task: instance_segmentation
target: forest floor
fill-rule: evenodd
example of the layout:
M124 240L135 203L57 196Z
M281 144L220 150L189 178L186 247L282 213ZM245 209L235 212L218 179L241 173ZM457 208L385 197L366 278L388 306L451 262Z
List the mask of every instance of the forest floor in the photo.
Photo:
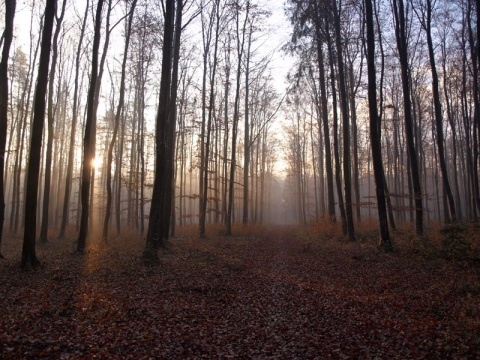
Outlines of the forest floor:
M32 271L22 271L19 266L21 238L4 238L3 252L6 258L0 261L0 359L41 358L57 359L229 358L438 359L480 359L480 262L478 256L447 256L437 247L408 239L407 232L392 254L378 252L369 234L360 234L358 243L344 243L327 231L305 230L281 226L229 238L218 235L203 240L193 236L181 236L171 240L168 249L160 251L160 263L155 265L144 263L141 256L144 243L137 235L112 238L108 247L91 246L85 255L75 254L73 241L52 239L48 244L38 244L37 252L42 265Z

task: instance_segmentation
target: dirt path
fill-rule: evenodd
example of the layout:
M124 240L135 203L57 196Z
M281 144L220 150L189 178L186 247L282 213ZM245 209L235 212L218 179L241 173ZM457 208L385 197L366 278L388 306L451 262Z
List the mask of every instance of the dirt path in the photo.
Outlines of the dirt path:
M320 242L295 236L295 229L278 226L263 237L216 238L207 240L187 239L173 240L171 249L161 254L161 263L157 266L144 265L140 258L141 244L117 243L110 250L94 251L83 257L73 255L59 244L51 244L40 252L45 265L34 273L19 273L16 262L9 260L0 264L0 358L133 358L303 358L366 359L476 358L480 356L478 337L480 313L479 305L478 269L438 259L428 259L405 253L384 255L367 246Z

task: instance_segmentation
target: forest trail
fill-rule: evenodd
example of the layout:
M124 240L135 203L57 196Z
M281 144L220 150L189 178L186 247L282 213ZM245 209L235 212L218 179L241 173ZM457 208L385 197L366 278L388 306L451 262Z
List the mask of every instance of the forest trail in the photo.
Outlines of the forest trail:
M13 257L15 249L5 252L8 258L0 263L0 358L133 358L290 358L387 359L475 358L479 357L480 292L478 263L465 263L425 257L417 252L403 250L391 255L378 253L372 245L340 243L336 240L315 239L302 235L293 227L276 226L261 236L213 237L208 239L186 238L172 239L169 250L162 250L160 265L145 265L140 256L143 243L115 239L107 249L92 248L84 257L71 253L72 246L55 240L38 250L43 265L34 272L21 272Z

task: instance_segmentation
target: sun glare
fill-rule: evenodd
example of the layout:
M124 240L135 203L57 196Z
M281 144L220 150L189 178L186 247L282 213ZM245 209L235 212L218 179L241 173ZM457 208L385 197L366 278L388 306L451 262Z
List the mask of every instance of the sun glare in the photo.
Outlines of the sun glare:
M92 167L96 169L100 168L102 164L102 159L100 158L93 158L92 161Z

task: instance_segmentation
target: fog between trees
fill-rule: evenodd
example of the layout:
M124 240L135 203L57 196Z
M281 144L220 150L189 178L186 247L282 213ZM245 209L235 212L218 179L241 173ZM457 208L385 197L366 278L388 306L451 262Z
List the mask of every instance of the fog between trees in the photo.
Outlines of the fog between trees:
M471 0L442 1L420 0L286 1L283 8L264 1L168 0L164 2L99 0L21 2L6 0L1 12L0 112L1 194L2 241L9 241L9 234L24 233L23 265L36 265L35 241L65 236L66 228L75 232L80 253L94 237L107 241L127 228L138 230L138 239L146 239L145 257L156 258L156 250L182 226L198 223L200 236L208 235L209 224L224 224L226 234L232 234L232 224L306 223L325 221L338 221L348 239L355 242L355 225L369 218L379 219L382 248L391 250L390 235L399 223L414 227L421 237L425 226L435 223L478 221L480 202L478 172L480 100L478 85L479 56L478 3ZM282 19L278 12L285 11L286 22L273 27L271 19ZM288 28L287 42L274 33ZM290 68L284 80L282 66Z

